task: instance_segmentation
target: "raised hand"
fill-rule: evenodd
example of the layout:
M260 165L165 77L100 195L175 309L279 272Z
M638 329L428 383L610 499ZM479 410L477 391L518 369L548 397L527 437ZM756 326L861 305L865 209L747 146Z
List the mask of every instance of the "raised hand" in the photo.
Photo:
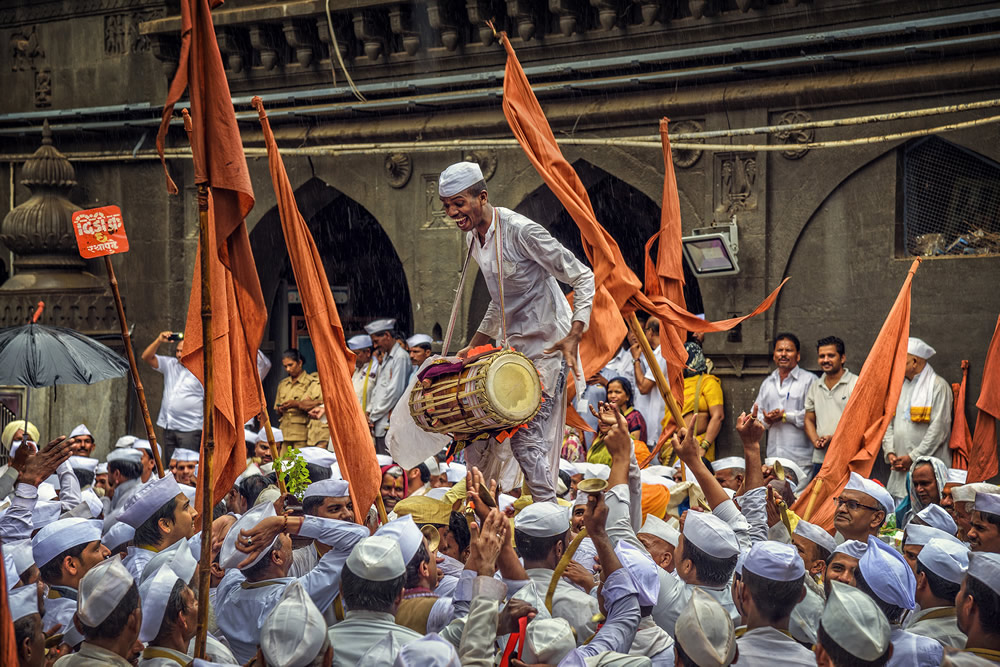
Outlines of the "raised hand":
M744 411L738 418L736 427L744 446L756 444L759 444L763 436L765 430L763 425L758 418L758 405L754 404L751 412L748 416Z
M18 482L37 486L55 472L56 468L68 459L74 453L74 441L63 434L48 443L44 449L36 453L35 444L25 441L18 449L10 463L11 467L19 472Z

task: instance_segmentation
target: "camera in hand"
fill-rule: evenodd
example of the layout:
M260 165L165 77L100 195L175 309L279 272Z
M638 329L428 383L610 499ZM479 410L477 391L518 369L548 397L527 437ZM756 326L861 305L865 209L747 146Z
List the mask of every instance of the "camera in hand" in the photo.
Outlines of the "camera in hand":
M183 340L184 336L183 332L172 332L167 338L167 342L175 342Z

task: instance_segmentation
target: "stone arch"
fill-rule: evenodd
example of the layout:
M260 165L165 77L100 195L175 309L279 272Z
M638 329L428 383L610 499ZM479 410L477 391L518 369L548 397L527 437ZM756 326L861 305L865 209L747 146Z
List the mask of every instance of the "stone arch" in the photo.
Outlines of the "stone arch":
M587 190L598 219L618 243L627 264L641 280L644 274L643 254L645 243L659 229L660 219L659 197L653 198L649 194L585 159L577 159L573 165ZM589 264L584 253L578 228L563 206L543 182L525 194L514 210L543 225L564 245L583 261ZM482 275L477 272L468 310L468 330L470 334L474 332L484 314L490 298ZM698 281L685 264L685 297L692 312L701 312L702 304ZM662 173L658 185L662 189Z
M393 243L379 221L359 202L318 178L310 177L295 190L296 201L311 230L336 299L340 316L347 336L359 332L365 323L380 316L397 317L401 331L410 331L412 315L409 287L402 263ZM285 247L276 205L260 216L249 234L269 315L265 351L276 365L282 350L292 345L291 319L301 307L289 302L287 289L294 286L294 275ZM266 383L271 392L284 374L280 371L269 374Z

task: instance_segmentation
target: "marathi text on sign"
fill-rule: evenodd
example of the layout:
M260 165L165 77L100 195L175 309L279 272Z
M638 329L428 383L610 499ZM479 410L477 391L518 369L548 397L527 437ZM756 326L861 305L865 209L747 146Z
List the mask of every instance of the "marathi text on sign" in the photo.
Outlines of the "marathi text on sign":
M128 251L129 247L121 212L118 206L107 206L98 208L80 211L73 214L72 218L73 226L80 254L84 259L89 259Z

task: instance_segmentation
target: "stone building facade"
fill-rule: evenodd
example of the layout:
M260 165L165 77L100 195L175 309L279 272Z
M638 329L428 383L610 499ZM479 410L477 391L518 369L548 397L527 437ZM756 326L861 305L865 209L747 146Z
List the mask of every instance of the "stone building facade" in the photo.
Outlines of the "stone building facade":
M281 373L277 357L296 338L297 304L265 159L259 157L262 138L249 98L263 95L303 214L313 228L347 327L353 332L370 317L395 315L406 329L436 336L446 327L462 258L462 238L440 211L435 180L442 167L463 158L477 159L486 169L491 201L527 213L579 252L579 238L571 222L518 148L495 142L512 138L500 108L504 55L484 20L506 29L558 138L656 137L659 118L669 115L673 132L715 131L898 112L1000 99L999 10L994 3L966 0L506 0L330 1L331 32L324 0L229 0L212 15L249 156L257 203L248 220L261 282L272 312L265 348L276 364L266 383L273 389ZM1000 231L1000 150L995 123L925 137L905 136L907 132L994 116L995 107L860 125L701 140L733 149L674 152L685 231L737 215L741 272L736 277L689 279L688 304L715 320L748 311L786 276L792 277L772 310L728 334L709 334L705 347L723 380L728 410L721 452L737 444L730 428L769 370L771 340L779 331L793 331L803 340L802 365L816 369L814 341L835 334L847 341L849 368L858 372L916 252L948 252L924 260L914 281L911 331L939 349L932 365L951 382L960 380L960 360L971 359L970 406L977 395L984 356L1000 309L1000 243L990 242ZM178 61L179 6L170 0L40 0L0 3L0 25L10 44L11 65L0 70L0 132L4 170L0 192L13 207L26 199L20 164L38 145L43 119L77 171L72 201L83 208L114 203L123 209L132 250L115 261L139 350L161 330L183 328L196 249L197 218L190 160L171 157L167 166L183 192L167 196L159 163L150 153L166 88ZM658 227L664 163L659 148L577 144L563 149L587 185L599 216L640 276L642 244ZM482 280L470 280L462 300L459 334L470 334L487 303ZM806 151L796 144L897 134L897 140ZM83 417L72 404L57 411L51 428L74 425ZM142 371L154 414L159 403L159 378ZM336 51L367 101L358 100L347 85ZM744 151L741 144L788 144L783 151ZM177 125L167 145L182 149L186 140ZM428 141L455 143L432 152L418 146ZM413 144L383 150L384 141Z

